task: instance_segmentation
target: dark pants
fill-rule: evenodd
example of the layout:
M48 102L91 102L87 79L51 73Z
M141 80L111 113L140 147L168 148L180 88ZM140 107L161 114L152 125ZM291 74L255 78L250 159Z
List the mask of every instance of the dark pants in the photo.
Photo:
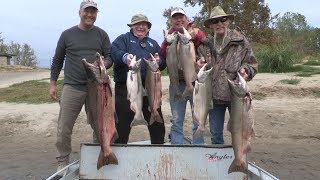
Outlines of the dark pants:
M129 136L131 129L130 125L132 121L134 116L134 112L130 109L130 102L127 98L127 88L125 83L115 83L115 107L118 118L118 122L116 126L118 133L119 138L114 142L116 143L123 144L127 144L128 140L129 140ZM153 124L148 126L149 134L150 134L151 144L164 144L165 128L164 123L154 122ZM149 123L151 114L148 108L149 105L148 100L146 95L144 98L143 96L143 109L142 107L143 114L147 122ZM161 117L163 118L162 112L160 107L158 111Z

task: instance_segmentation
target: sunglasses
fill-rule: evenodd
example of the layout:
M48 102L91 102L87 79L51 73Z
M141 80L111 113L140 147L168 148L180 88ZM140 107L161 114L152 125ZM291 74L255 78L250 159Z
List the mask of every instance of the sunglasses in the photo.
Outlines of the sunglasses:
M212 19L211 22L212 24L216 24L220 22L224 23L225 22L228 20L228 17L221 17L223 18Z

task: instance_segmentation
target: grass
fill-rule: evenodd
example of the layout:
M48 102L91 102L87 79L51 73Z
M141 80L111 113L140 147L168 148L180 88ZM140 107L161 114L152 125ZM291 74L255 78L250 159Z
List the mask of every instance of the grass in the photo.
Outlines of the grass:
M264 100L266 98L266 94L265 94L258 92L254 92L253 94L252 92L253 98L253 99L258 100Z
M280 80L280 83L285 84L295 85L299 84L299 82L303 79L294 78L290 78L292 79L286 79Z
M320 98L320 91L318 90L314 90L313 93L315 97Z
M47 103L51 103L54 101L50 99L49 90L49 82L42 80L30 80L32 81L28 81L21 83L15 84L7 88L4 88L0 89L0 102L22 103L36 104ZM63 80L58 80L57 85L58 83L58 93L62 93L61 92ZM60 94L59 95L60 98Z
M313 75L320 74L320 68L317 68L306 65L296 65L298 66L293 66L291 70L291 72L297 72L296 76L303 77L311 77Z

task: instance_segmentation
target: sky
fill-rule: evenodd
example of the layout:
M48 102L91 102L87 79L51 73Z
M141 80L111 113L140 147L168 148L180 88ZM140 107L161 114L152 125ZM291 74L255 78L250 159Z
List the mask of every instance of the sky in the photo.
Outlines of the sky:
M2 38L5 38L5 43L8 44L12 41L21 44L27 43L33 48L39 61L38 67L49 67L55 50L58 39L63 31L75 25L79 24L80 19L78 13L80 4L83 0L30 0L26 1L22 0L1 0L0 19L0 30ZM152 25L150 33L150 37L154 39L160 44L163 40L163 35L162 30L166 28L166 20L162 15L164 10L172 6L184 8L189 17L193 17L200 9L200 7L185 7L182 0L136 0L132 1L128 0L94 0L98 3L99 12L95 25L103 29L108 33L111 42L118 36L129 31L128 23L130 23L131 18L134 14L141 13L147 15ZM286 12L293 12L301 14L305 16L308 24L314 27L320 28L320 0L265 0L271 10L272 15L279 13L282 15Z

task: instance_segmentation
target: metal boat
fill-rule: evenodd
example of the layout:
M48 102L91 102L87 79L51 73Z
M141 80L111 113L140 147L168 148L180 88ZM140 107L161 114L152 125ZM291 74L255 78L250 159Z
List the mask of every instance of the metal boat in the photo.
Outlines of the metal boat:
M151 145L149 141L140 141L125 145L112 144L112 148L118 159L119 165L107 165L98 170L96 166L98 156L100 149L100 144L81 144L80 159L70 164L64 168L50 176L47 180L57 180L100 179L144 179L148 180L153 179L157 180L168 179L208 179L231 180L241 180L245 179L254 180L279 180L277 178L248 160L248 174L238 172L228 174L228 168L234 158L232 145L190 145L192 144L176 145L167 144L161 145Z

